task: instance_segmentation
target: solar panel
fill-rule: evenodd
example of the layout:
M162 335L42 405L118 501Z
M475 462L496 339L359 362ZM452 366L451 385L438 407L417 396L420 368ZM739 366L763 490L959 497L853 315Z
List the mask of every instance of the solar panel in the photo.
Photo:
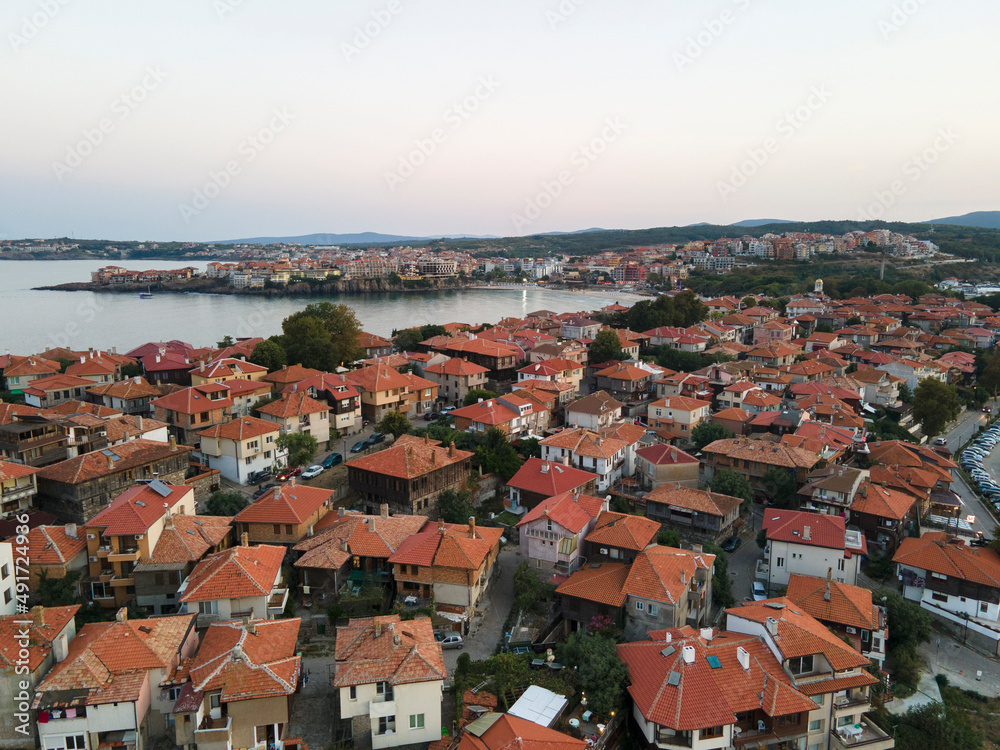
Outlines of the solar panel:
M676 653L676 649L672 646L670 646L660 651L662 656L667 657L671 656L672 654Z
M677 672L671 672L667 680L667 684L673 686L678 686L680 681L681 675Z
M153 479L147 486L162 497L167 497L172 493L169 487L159 479Z
M708 656L706 660L710 667L714 669L721 668L721 663L717 657L713 655Z

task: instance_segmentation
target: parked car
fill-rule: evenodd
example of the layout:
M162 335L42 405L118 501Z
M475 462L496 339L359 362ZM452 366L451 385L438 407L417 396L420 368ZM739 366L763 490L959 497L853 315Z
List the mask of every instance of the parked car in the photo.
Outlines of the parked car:
M940 437L935 439L934 444L935 442L935 445L943 446L947 444L947 439L942 437Z
M728 538L721 543L721 548L728 553L733 552L740 547L741 543L740 537L735 535Z
M247 477L247 484L260 484L271 478L271 470L269 469L262 470L251 472Z
M385 440L385 435L381 433L375 432L368 438L366 442L369 446L373 446L382 442Z
M305 479L313 478L318 476L325 470L323 465L313 465L302 471L301 476Z
M302 472L302 467L295 467L293 468L287 468L283 470L276 476L279 481L286 481L292 477L300 475Z
M424 414L424 419L427 421L434 421L438 419L439 415L437 412L431 411Z
M443 638L440 643L442 649L462 649L464 646L464 640L462 636L458 634L450 634Z
M343 458L342 454L338 453L331 453L321 462L322 466L326 468L330 468L336 465L343 463Z
M764 584L758 581L754 581L752 585L752 589L754 601L761 601L767 599L767 593Z
M258 499L260 497L276 486L276 485L272 483L260 487L254 492L252 496L254 500Z
M446 406L441 409L442 414L448 413L456 409L458 407L452 406Z
M368 446L368 442L363 440L359 441L352 446L350 450L351 453L359 453L364 451Z

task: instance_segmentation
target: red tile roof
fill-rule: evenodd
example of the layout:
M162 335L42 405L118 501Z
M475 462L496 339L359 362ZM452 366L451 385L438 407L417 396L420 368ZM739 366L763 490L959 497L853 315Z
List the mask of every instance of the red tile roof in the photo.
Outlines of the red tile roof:
M588 564L576 571L555 590L557 594L621 608L627 598L624 588L631 566L623 563L613 562Z
M436 526L429 525L422 530L406 539L389 559L390 563L412 564L424 567L434 567L455 568L476 571L482 566L491 552L498 550L503 529L491 527L477 527L473 530L469 525L460 525L440 523Z
M68 536L66 526L48 526L42 525L30 529L27 535L29 553L28 557L30 565L55 566L64 565L85 552L87 548L85 535L78 530L75 537Z
M227 390L219 384L205 384L182 389L150 401L153 406L178 413L190 415L216 410L224 410L228 412L233 406L232 400L227 397L213 399L209 397L210 393L222 392Z
M675 484L664 484L645 495L645 501L661 503L674 508L689 510L698 513L717 516L724 518L740 507L742 499L706 490L688 488Z
M273 433L278 433L281 429L276 423L249 416L244 416L225 424L217 425L198 433L203 437L234 441L238 442Z
M469 362L460 358L454 357L442 363L432 365L427 367L425 371L435 374L462 376L467 376L489 372L488 368Z
M0 482L33 475L38 473L39 469L5 460L0 459Z
M28 653L26 663L29 672L33 672L41 665L51 652L53 642L74 617L81 605L72 605L61 607L34 607L29 614L19 614L0 616L0 669L13 675L19 664L25 663L21 651L25 643L19 640L26 630L29 637L27 648ZM32 556L31 563L37 562Z
M600 515L593 531L586 537L586 541L592 544L636 551L642 550L652 543L660 529L660 523L643 517L609 511L603 511Z
M958 540L949 540L944 532L928 532L917 538L905 538L894 555L893 562L914 568L952 577L996 589L1000 589L1000 554L989 548L972 547Z
M695 579L695 573L700 569L711 571L714 565L715 555L656 545L639 552L632 565L623 590L625 594L659 602L674 604L679 603Z
M257 500L240 511L235 518L235 523L292 524L300 524L304 522L333 498L333 491L320 488L301 485L281 485L269 490Z
M330 410L329 406L310 397L305 392L299 391L285 395L281 398L262 407L258 411L263 414L267 414L282 419L316 413L326 413Z
M546 499L527 512L516 526L520 527L545 517L569 531L577 533L599 516L604 502L601 498L585 495L575 496L571 493L567 492Z
M140 376L136 376L125 380L88 388L87 393L94 395L107 396L126 400L142 398L158 397L162 394L157 388L148 383L146 379Z
M580 488L597 479L598 475L554 462L543 461L537 458L529 458L508 482L508 486L527 492L549 497Z
M384 391L408 388L409 382L401 373L385 364L380 364L345 373L344 378L354 385L367 391Z
M767 539L772 540L837 549L845 549L845 522L843 517L809 512L767 508L765 512L762 528L767 531Z
M659 443L641 448L636 451L636 454L654 465L669 465L699 463L698 459L679 449L674 446Z
M297 567L339 569L353 556L387 559L411 536L419 532L430 521L424 516L397 515L388 517L351 513L340 516L329 512L315 527L315 535L298 543L293 549L304 553L293 565Z
M413 478L427 474L449 465L469 459L474 454L456 449L453 444L447 447L441 446L440 442L404 435L397 439L390 448L351 461L347 464L349 469L360 470L402 478Z
M211 549L219 546L231 531L233 518L220 516L174 515L166 522L150 558L137 562L135 571L176 570L191 562L197 562Z
M479 737L468 731L464 732L456 750L583 750L588 745L585 740L574 738L550 728L545 727L531 721L507 714L493 715L498 717Z
M184 498L188 497L193 505L193 488L186 485L170 485L160 482L156 484L142 484L131 487L111 501L109 505L85 524L87 529L102 529L101 536L106 537L147 533L152 525ZM170 494L162 494L157 487Z
M189 602L250 597L268 596L280 574L281 565L285 552L285 547L267 545L251 547L238 546L215 553L204 558L194 569L188 579L188 585L179 599L183 602Z
M823 622L871 630L879 630L879 620L872 602L872 592L867 589L825 578L796 574L792 573L789 580L785 596L815 618Z
M442 681L446 679L447 673L440 644L435 640L433 627L429 618L418 618L403 622L398 614L368 619L351 619L348 625L337 627L333 684L335 688L384 682L394 685Z
M851 511L899 521L905 518L918 500L912 495L887 487L874 484L866 480L859 487L851 506Z
M186 446L178 446L172 449L169 444L145 439L138 439L101 451L96 451L72 458L44 468L38 474L39 478L61 483L74 484L93 480L116 472L132 469L166 459L179 452L186 454L193 449ZM107 466L109 457L113 467Z

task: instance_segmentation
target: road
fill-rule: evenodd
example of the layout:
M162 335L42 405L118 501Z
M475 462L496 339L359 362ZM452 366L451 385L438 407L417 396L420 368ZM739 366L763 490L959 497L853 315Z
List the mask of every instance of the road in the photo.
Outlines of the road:
M960 475L957 475L952 489L958 494L963 506L959 517L965 518L971 514L976 520L971 524L974 531L982 532L986 538L992 538L997 524L992 514L984 506L983 502ZM978 429L984 426L993 418L996 409L995 402L992 406L993 411L988 414L980 411L968 410L963 412L944 435L946 446L956 459L962 446L969 441ZM984 468L995 478L1000 477L1000 452L995 448L984 462Z

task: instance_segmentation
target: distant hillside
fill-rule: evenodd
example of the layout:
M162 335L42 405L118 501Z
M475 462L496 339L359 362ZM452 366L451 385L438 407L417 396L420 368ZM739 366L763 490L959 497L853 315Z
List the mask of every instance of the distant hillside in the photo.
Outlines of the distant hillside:
M732 224L732 226L747 227L757 227L775 224L786 224L797 223L791 220L769 219L754 219L752 220L745 220Z
M934 224L946 224L950 225L972 227L996 229L1000 229L1000 211L977 211L958 216L946 217L931 220L925 223Z
M319 233L298 236L268 237L262 237L220 241L214 244L259 244L263 245L279 243L293 243L305 245L377 245L382 244L423 243L441 239L497 239L493 236L457 235L437 235L424 237L381 234L376 232L363 232L343 234Z

